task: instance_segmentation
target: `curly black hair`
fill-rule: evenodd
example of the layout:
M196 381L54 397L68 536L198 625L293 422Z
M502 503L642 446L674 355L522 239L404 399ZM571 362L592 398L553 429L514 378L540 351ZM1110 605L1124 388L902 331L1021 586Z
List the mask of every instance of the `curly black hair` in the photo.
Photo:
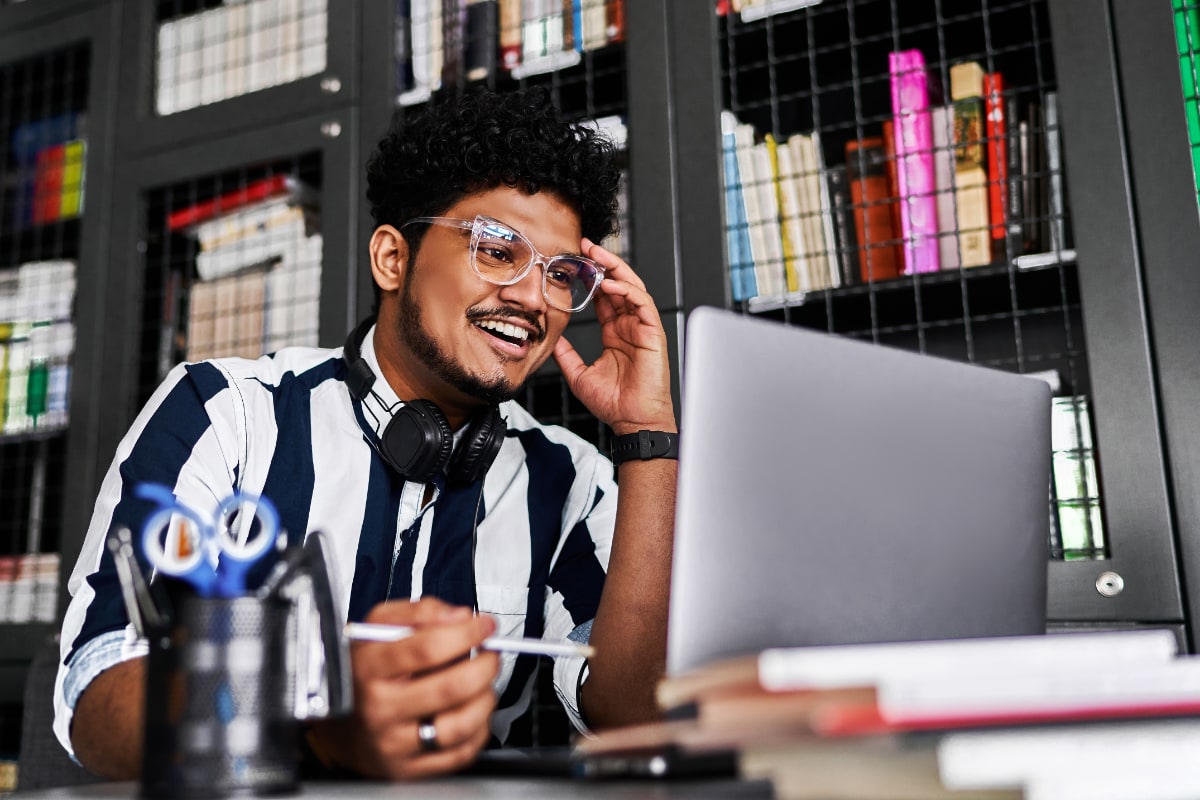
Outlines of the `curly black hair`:
M395 118L367 163L367 196L376 225L390 224L398 227L415 216L438 216L466 196L503 185L529 192L550 191L580 214L583 235L597 243L614 231L617 217L617 193L620 177L612 142L588 125L563 120L543 86L512 92L471 91L443 103L432 103L413 115ZM411 248L418 247L423 225L403 231Z

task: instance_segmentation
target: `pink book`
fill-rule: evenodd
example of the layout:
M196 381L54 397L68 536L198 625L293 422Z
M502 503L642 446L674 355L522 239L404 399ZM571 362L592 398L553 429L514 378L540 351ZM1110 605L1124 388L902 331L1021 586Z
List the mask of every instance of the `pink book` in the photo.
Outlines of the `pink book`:
M916 49L889 53L892 105L894 120L898 194L900 202L905 274L937 271L940 267L936 199L936 191L928 76L923 55Z

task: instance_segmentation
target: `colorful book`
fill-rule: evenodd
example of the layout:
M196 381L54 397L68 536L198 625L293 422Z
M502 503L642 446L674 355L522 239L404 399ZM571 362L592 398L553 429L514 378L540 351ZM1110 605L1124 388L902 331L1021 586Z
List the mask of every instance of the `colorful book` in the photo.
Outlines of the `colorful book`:
M86 144L85 140L75 140L64 144L63 176L60 209L60 217L64 219L79 217L83 210L85 173Z
M792 153L786 142L782 145L778 144L773 135L768 133L765 138L776 175L775 183L779 210L781 239L787 292L808 292L812 287L809 282L805 255L805 238L802 226L802 210L799 187L798 173L792 160Z
M742 180L740 175L735 130L738 122L731 112L722 112L723 169L727 256L732 299L736 302L747 300L757 294L753 271L753 258L750 247L748 226Z
M1007 168L1008 164L1007 151L1008 135L1006 114L1005 87L1003 75L997 71L984 75L985 130L987 143L987 169L989 180L989 213L991 225L992 254L998 259L1005 258L1005 248L1007 196Z
M179 231L254 202L299 191L299 182L293 177L281 174L255 181L241 188L171 213L168 217L167 224L169 231Z
M991 263L991 222L989 210L989 187L986 167L985 118L983 91L985 72L977 62L964 62L950 67L951 93L955 119L955 199L961 263L963 267L983 266Z
M940 267L931 124L928 79L924 58L919 49L889 53L889 66L891 81L892 109L896 134L895 141L905 272L910 274L937 271Z
M957 269L960 265L955 196L955 168L953 151L954 121L953 107L948 106L937 106L931 113L938 233L939 258L942 270Z
M1187 128L1192 157L1195 185L1200 193L1200 71L1200 9L1193 0L1172 0L1177 48L1179 58Z
M855 233L858 246L858 258L863 283L896 277L901 274L903 259L892 224L884 142L881 137L868 137L861 140L849 140L846 145L846 162L851 200L854 210Z
M60 218L61 212L65 155L65 144L56 144L41 150L37 156L34 189L33 224L43 224L56 221Z
M835 233L836 251L836 260L842 286L858 283L861 279L857 245L854 230L854 214L850 196L846 165L838 165L826 169L826 178Z
M523 0L498 0L499 34L501 65L505 70L510 71L520 65L522 50L522 10Z

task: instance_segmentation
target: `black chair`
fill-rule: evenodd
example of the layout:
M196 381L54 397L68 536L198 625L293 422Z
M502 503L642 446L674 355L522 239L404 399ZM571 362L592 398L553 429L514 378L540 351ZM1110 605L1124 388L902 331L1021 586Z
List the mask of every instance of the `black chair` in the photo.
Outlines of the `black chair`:
M51 634L40 646L30 665L25 685L23 713L18 765L17 785L20 791L95 783L103 780L73 762L58 742L53 732L53 693L59 657L58 634Z

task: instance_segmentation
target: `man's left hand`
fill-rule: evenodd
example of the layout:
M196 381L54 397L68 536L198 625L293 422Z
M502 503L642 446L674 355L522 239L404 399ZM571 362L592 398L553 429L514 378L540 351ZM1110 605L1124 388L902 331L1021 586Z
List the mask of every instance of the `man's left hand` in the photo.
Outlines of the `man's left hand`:
M667 339L659 313L642 280L627 263L611 252L585 238L582 242L584 253L606 269L593 300L601 330L602 352L595 362L588 366L564 335L556 344L554 356L571 390L597 418L609 425L618 436L643 429L677 431L671 394Z

